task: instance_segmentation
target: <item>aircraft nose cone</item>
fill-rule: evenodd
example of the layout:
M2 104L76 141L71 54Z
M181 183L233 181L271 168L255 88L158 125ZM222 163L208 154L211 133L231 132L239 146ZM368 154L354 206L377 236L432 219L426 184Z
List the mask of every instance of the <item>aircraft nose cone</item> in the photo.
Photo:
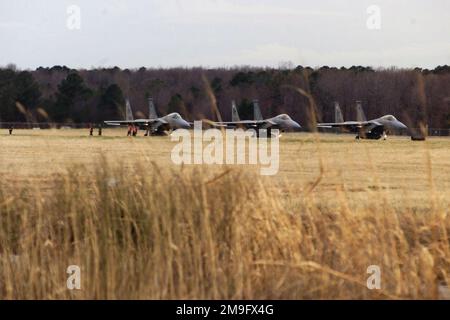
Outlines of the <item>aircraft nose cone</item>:
M295 130L297 129L301 129L301 125L295 121L293 120L291 120L290 123L291 128Z
M186 129L190 128L191 126L187 121L183 120L182 119L181 128Z
M401 129L407 129L408 127L404 124L402 122L398 121L398 127Z

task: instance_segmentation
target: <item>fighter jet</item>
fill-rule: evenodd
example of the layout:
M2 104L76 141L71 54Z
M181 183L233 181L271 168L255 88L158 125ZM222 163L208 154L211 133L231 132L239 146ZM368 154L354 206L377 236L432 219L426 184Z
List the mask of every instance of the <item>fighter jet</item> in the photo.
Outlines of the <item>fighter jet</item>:
M255 129L258 134L259 129L267 129L267 135L270 136L271 134L271 129L277 129L281 131L286 131L297 130L301 128L299 124L293 120L286 114L281 114L271 118L263 119L259 106L258 101L254 99L253 103L254 111L254 120L240 120L238 115L236 106L233 100L232 105L232 121L226 122L214 122L213 125L221 127L233 128L237 127L247 129Z
M175 112L162 117L158 117L153 103L153 99L149 98L149 119L133 119L131 107L127 99L126 106L126 120L114 121L104 121L105 124L114 126L127 125L134 125L145 129L146 131L145 135L166 135L170 131L181 128L190 128L190 124L182 118L180 114Z
M386 139L389 131L402 130L408 127L398 120L392 115L386 115L376 119L370 120L364 120L365 118L361 105L357 103L357 117L361 120L355 121L341 121L333 123L318 123L317 128L340 128L345 131L355 133L357 133L356 139ZM335 118L342 118L342 114L338 115L338 110L335 104Z

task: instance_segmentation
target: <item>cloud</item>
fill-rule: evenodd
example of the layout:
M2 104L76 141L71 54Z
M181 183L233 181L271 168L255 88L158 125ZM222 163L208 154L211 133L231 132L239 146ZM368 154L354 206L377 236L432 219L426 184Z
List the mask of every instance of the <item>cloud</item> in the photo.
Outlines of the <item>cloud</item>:
M343 3L330 0L311 2L304 0L137 0L126 2L119 0L78 1L82 11L82 27L78 32L66 29L66 6L73 3L69 0L47 0L46 7L34 2L20 0L1 3L0 14L0 40L8 45L1 49L0 64L13 62L22 67L59 64L89 67L96 64L103 64L100 59L107 56L107 64L131 67L148 66L228 66L233 65L278 66L283 62L312 66L329 65L415 66L432 67L450 61L450 51L448 37L450 1L435 0L432 7L420 0L395 2L384 0L377 1L382 10L382 30L372 31L366 28L366 7L371 4L370 0L348 0ZM52 44L58 43L57 53Z
M162 6L157 8L157 15L174 22L191 23L198 23L212 21L216 22L223 19L236 19L254 17L271 18L267 22L269 23L275 19L297 18L300 16L347 16L348 14L342 11L312 10L308 10L297 7L294 2L286 6L278 4L265 4L260 1L250 1L210 0L169 0Z
M309 50L311 49L300 50L300 56L304 58L306 64L313 64L313 66L319 66L324 65L335 66L346 65L344 66L357 65L363 65L376 67L381 66L390 67L388 66L407 67L433 67L440 64L446 64L450 58L450 43L446 42L430 42L426 43L405 45L360 50Z
M298 63L301 59L301 53L299 49L294 47L287 46L276 43L267 43L269 44L260 45L253 49L248 49L244 50L239 54L235 57L236 63L241 63L252 65L277 66L279 63L289 61L294 63Z
M274 42L260 45L250 48L238 50L235 52L226 51L220 55L199 55L195 57L187 57L190 59L195 59L194 65L213 66L232 66L247 65L267 67L279 67L288 63L294 66L299 65L316 67L325 65L338 67L342 66L361 65L377 67L381 66L388 67L392 66L403 67L433 67L439 64L444 64L450 59L450 43L444 42L431 42L425 45L409 45L393 47L387 47L370 50L371 49L354 50L342 50L334 49L326 50L295 47Z
M277 43L268 43L266 44L258 45L253 48L243 49L232 51L226 51L219 55L213 55L207 54L194 57L186 57L190 60L195 59L193 65L214 67L221 66L240 66L247 65L267 67L278 67L286 64L287 63L298 64L302 62L302 58L300 50L297 48L284 45Z

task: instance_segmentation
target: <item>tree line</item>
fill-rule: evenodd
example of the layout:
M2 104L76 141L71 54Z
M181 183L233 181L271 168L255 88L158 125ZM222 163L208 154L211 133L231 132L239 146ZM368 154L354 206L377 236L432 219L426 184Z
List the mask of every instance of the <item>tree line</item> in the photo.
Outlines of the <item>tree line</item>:
M62 66L47 68L40 67L35 70L18 70L13 64L0 69L0 121L7 122L31 121L36 122L99 123L105 120L119 120L124 118L125 98L129 99L136 117L146 117L148 112L147 99L153 97L159 113L178 112L190 120L206 118L217 120L212 103L216 104L224 120L229 120L231 100L235 100L242 120L253 118L252 99L258 99L264 117L269 117L281 113L287 113L306 127L311 121L311 101L319 121L334 121L334 101L339 102L346 120L355 120L355 100L361 101L367 118L375 118L385 114L393 114L413 128L423 124L436 128L450 128L450 67L446 65L431 69L375 69L359 66L337 68L324 66L319 68L302 67L276 69L247 67L206 69L202 68L138 69L103 68L87 70L77 70Z

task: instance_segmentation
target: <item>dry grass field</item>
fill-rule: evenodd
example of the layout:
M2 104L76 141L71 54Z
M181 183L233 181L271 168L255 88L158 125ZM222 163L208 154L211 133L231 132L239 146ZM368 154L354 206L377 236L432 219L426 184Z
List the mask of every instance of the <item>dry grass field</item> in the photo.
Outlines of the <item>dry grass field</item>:
M175 143L167 137L125 137L125 130L106 128L102 137L88 135L88 130L15 130L13 137L0 133L0 298L77 299L145 299L206 298L244 299L425 298L443 298L442 290L450 284L450 138L430 138L424 142L415 142L406 137L389 137L387 141L357 141L350 135L287 133L280 140L280 166L278 175L262 177L255 166L177 166L171 163L170 152ZM81 267L81 290L66 289L67 266L75 264ZM366 285L367 269L371 264L381 267L381 289L369 290Z

